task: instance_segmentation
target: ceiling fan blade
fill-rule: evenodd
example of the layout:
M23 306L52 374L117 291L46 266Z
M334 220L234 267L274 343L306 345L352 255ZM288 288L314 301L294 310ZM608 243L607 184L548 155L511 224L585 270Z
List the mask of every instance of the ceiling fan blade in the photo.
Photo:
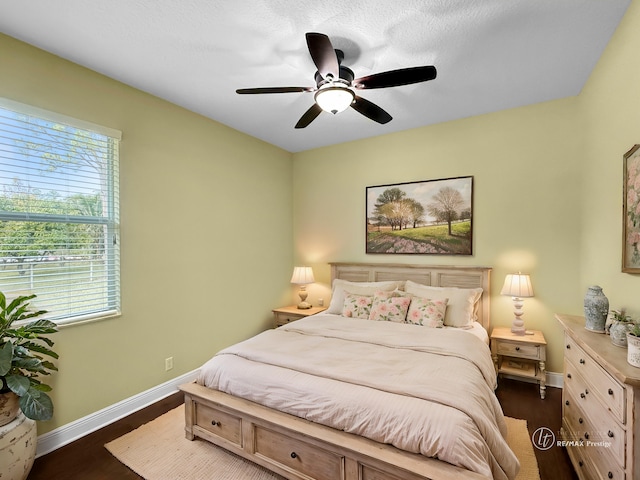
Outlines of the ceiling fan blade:
M237 89L236 92L238 94L262 94L283 93L306 92L314 91L316 88L304 87L261 87L259 88L253 88Z
M433 66L421 66L395 70L384 72L363 77L356 79L352 82L353 87L360 89L370 89L391 87L405 85L427 81L435 79L437 74L437 69Z
M319 33L306 33L306 39L308 48L313 61L322 77L326 79L329 74L334 78L339 78L339 64L337 55L327 35Z
M384 110L380 107L373 103L363 98L356 95L355 100L351 105L351 107L360 113L368 118L381 124L385 124L392 120L392 117Z
M304 128L310 124L322 111L322 110L315 102L303 115L299 120L295 126L296 129Z

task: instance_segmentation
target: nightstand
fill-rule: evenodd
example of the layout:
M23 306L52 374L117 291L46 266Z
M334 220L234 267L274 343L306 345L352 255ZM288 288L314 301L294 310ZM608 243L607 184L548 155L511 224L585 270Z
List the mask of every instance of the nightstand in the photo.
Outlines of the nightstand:
M546 341L542 332L535 330L526 330L531 334L523 335L514 335L508 327L498 327L493 329L491 336L491 352L497 374L505 374L510 376L538 381L540 388L540 396L544 400L546 387L546 373L545 369L546 355Z
M294 305L285 307L273 309L273 311L275 318L275 328L300 319L323 311L327 309L327 307L313 307L309 309L299 309Z

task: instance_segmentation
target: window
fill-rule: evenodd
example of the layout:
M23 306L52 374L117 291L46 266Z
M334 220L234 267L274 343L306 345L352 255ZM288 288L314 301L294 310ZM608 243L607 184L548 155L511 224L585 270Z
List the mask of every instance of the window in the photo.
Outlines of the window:
M118 150L121 134L117 131L0 98L0 288L9 299L19 295L37 294L31 306L48 311L47 318L58 323L66 323L119 314L120 306Z

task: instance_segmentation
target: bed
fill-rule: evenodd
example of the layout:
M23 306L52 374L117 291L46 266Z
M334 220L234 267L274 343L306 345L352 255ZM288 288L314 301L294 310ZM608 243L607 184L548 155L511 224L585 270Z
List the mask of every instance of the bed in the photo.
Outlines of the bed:
M520 465L506 443L506 424L495 395L496 377L488 346L490 268L385 264L332 263L331 268L333 291L328 311L265 332L220 351L201 368L198 381L181 386L185 394L185 427L187 439L202 438L290 479L339 480L514 479Z

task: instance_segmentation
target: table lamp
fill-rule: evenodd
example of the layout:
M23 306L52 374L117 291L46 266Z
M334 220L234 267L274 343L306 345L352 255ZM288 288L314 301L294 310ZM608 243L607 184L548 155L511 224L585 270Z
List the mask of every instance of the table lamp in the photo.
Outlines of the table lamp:
M293 275L290 283L300 285L299 295L301 302L297 306L298 309L308 309L312 307L312 305L306 301L308 294L306 290L306 285L315 282L313 272L311 267L294 267Z
M511 332L517 335L525 335L526 331L524 326L524 322L521 318L523 314L523 298L528 297L533 297L534 295L530 278L528 274L522 274L519 272L516 274L507 274L501 293L501 295L507 295L513 297L514 307L515 308L514 313L515 316L512 323Z

